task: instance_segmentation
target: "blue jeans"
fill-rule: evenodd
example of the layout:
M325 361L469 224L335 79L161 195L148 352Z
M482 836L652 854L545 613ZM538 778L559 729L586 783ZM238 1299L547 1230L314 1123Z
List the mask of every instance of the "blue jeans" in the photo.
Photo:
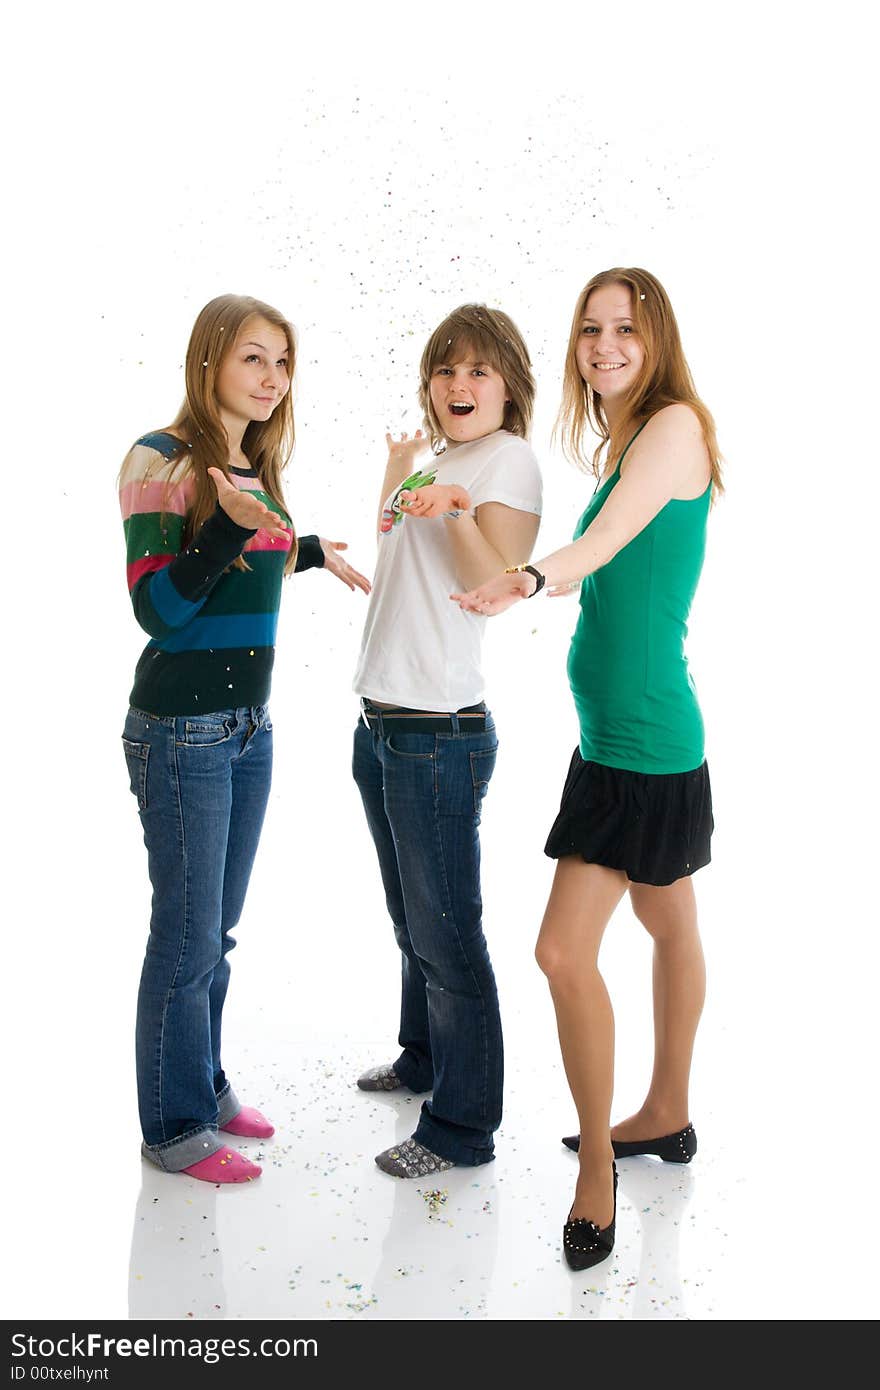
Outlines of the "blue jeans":
M136 1050L139 1109L146 1157L167 1171L180 1171L223 1147L216 1130L240 1108L221 1065L221 1018L230 972L227 956L236 943L230 934L240 918L269 794L272 762L272 729L267 710L261 706L196 715L159 717L131 708L122 735L132 791L137 798L153 889L151 924L138 995Z
M378 855L388 910L402 955L401 1054L393 1065L402 1083L417 1093L433 1089L433 1097L423 1103L415 1138L433 1152L461 1165L479 1165L494 1158L493 1134L502 1120L503 1046L496 985L482 926L479 835L481 805L496 762L497 739L493 722L487 714L485 732L440 734L400 731L400 725L373 730L359 723L354 736L353 770Z

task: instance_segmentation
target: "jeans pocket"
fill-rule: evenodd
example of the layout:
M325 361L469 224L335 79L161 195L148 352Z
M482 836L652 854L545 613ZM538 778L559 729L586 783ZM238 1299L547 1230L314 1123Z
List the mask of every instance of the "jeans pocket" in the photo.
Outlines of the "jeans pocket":
M123 736L122 740L129 773L131 791L137 799L139 810L147 810L147 770L150 748L148 744L141 743L130 740Z
M404 730L396 730L386 734L384 740L385 748L396 757L416 761L432 761L436 755L436 738L434 734L421 732L409 733Z
M473 788L474 811L479 819L482 806L495 765L497 754L497 744L492 747L470 753L471 772Z
M214 715L209 716L195 716L179 720L178 735L176 741L178 746L211 747L227 742L232 736L234 727L234 719Z

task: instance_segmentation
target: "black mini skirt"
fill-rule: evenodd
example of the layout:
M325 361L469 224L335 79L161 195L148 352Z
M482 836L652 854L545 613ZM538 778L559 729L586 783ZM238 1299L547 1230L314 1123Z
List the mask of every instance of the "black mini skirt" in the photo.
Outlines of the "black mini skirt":
M686 773L649 774L619 769L584 760L576 747L568 772L558 813L545 846L545 854L556 859L577 853L587 862L626 872L630 881L664 887L710 863L710 841L714 825L708 764Z

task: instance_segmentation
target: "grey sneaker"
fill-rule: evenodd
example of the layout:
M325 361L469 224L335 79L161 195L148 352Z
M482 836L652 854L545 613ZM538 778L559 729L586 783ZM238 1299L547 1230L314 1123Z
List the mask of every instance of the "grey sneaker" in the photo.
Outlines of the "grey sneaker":
M443 1172L456 1166L453 1161L447 1160L433 1153L412 1137L376 1156L375 1161L381 1170L395 1177L410 1178L425 1176L437 1172Z
M390 1091L402 1087L402 1083L391 1064L387 1064L372 1068L358 1078L357 1085L362 1091Z

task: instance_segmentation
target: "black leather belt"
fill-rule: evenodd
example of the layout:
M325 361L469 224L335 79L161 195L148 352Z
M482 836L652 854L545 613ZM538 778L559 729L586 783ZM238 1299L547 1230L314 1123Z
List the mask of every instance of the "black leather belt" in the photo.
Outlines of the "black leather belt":
M365 698L361 699L361 718L370 729L393 729L401 731L432 733L444 733L455 732L457 724L461 732L474 733L485 731L487 708L484 702L460 709L453 713L416 710L405 707L381 708Z

